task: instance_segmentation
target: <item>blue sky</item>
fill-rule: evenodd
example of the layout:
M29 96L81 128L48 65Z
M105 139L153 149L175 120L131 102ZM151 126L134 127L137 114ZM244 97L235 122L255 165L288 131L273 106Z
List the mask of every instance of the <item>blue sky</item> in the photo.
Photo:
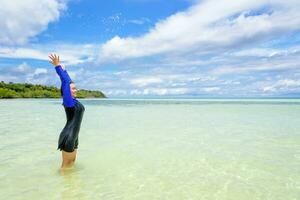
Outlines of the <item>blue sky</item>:
M300 89L300 10L300 2L294 0L278 1L258 0L254 2L243 0L232 1L228 0L124 0L99 1L93 0L32 0L30 4L22 0L2 1L0 11L0 80L7 82L29 83L60 86L59 80L47 57L50 52L59 54L69 73L78 88L100 90L110 97L183 96L216 97L299 97Z

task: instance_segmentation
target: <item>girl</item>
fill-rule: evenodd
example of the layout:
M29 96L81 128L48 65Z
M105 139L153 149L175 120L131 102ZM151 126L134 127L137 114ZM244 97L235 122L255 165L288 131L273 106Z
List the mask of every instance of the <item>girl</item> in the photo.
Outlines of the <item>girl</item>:
M77 90L74 83L70 78L67 72L64 68L60 63L59 56L52 54L48 57L52 60L50 61L55 67L55 69L60 78L61 82L61 93L63 100L63 105L66 113L66 117L67 121L65 126L61 132L59 137L58 144L58 148L62 153L62 159L63 159L62 163L61 168L67 168L72 167L75 161L77 152L78 144L78 136L80 128L83 115L85 109L83 105L76 99L76 94Z

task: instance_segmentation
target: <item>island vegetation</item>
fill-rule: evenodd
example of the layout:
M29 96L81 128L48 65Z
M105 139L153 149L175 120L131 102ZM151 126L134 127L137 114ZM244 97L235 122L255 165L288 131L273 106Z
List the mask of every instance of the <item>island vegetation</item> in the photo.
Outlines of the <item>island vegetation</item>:
M34 84L24 83L14 83L12 82L6 83L2 81L0 83L0 99L3 98L61 98L60 90L61 89L53 86L36 85ZM75 98L106 98L106 96L100 91L95 91L89 90L81 89L77 91L77 97Z

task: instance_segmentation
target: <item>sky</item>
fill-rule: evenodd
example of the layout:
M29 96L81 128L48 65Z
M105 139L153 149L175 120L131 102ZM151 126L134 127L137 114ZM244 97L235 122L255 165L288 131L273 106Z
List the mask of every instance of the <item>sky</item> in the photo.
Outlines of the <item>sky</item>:
M0 0L0 81L9 82L39 84L60 87L60 81L47 56L51 53L58 54L78 89L100 90L109 97L191 96L195 97L300 97L300 1L296 0L234 0L112 0L108 1L90 0Z

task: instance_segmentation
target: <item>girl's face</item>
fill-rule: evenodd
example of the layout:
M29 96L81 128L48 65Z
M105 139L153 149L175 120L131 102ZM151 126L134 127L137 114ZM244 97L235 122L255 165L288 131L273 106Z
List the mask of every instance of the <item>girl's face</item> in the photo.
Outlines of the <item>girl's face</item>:
M70 86L71 94L74 99L77 95L77 91L76 87L74 83L71 83Z

